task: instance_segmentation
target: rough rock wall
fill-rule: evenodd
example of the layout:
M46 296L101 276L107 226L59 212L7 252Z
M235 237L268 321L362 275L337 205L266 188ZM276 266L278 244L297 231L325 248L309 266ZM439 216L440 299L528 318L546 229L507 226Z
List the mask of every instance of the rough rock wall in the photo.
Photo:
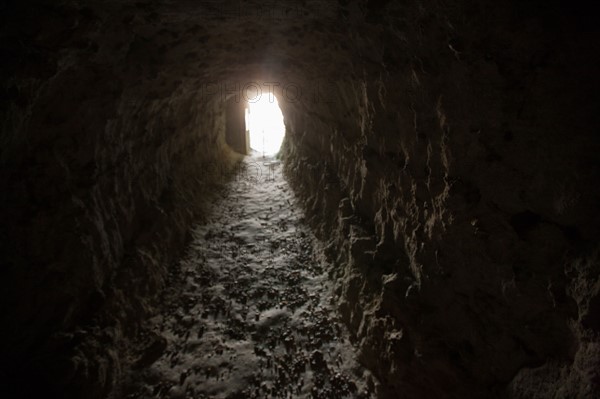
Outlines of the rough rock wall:
M330 256L338 262L340 308L362 350L362 360L382 379L381 397L595 397L600 389L600 348L598 338L598 297L600 286L598 257L599 219L598 104L598 36L586 15L587 9L557 2L521 6L483 2L368 2L363 21L348 9L347 18L356 24L357 61L352 72L329 83L335 88L328 103L283 104L288 133L285 149L287 172L321 236L329 242Z
M237 158L224 143L224 117L222 102L202 94L188 78L161 75L156 65L162 60L152 58L155 44L138 37L133 30L109 25L111 19L90 9L71 5L18 5L6 11L14 19L6 22L3 38L3 53L11 55L3 65L3 93L1 246L2 250L1 313L2 391L11 397L31 397L38 388L45 397L104 397L120 373L124 345L138 334L140 321L147 315L165 279L169 264L186 238L186 230L226 171Z

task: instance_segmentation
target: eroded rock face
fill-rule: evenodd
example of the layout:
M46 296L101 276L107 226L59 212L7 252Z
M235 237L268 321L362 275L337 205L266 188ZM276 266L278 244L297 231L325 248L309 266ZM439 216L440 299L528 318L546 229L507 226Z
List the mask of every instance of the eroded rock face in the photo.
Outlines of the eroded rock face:
M584 19L561 8L542 15L520 7L466 4L453 8L432 2L387 3L371 26L381 40L371 42L369 58L380 67L367 65L362 78L338 80L335 101L311 111L345 116L337 125L305 116L301 110L287 111L289 133L286 150L288 173L304 200L315 225L331 243L331 254L339 263L340 308L362 348L363 361L379 375L389 397L453 397L507 395L514 397L593 397L599 390L596 318L598 287L597 239L598 235L597 136L598 119L587 105L597 104L596 47Z
M155 296L163 284L174 250L183 243L188 225L237 157L224 143L224 116L221 102L201 96L190 79L159 76L157 44L123 27L126 22L110 24L109 13L71 5L26 5L12 10L19 17L9 23L3 44L12 56L4 67L14 74L3 83L8 97L5 102L2 159L2 330L2 380L14 387L14 395L27 395L32 388L51 396L104 397L120 373L124 339L134 337ZM31 20L31 26L19 25Z
M329 242L330 257L337 262L340 309L362 350L364 363L382 380L382 397L445 397L478 396L546 397L557 390L565 396L592 396L598 389L598 263L598 98L598 40L586 9L559 3L512 6L490 2L388 1L282 2L275 6L253 1L230 7L216 2L165 2L40 2L3 5L2 123L1 178L2 327L3 380L14 382L16 396L33 377L46 394L93 398L107 395L127 361L127 346L163 284L172 250L182 244L189 223L236 158L224 141L224 100L240 95L239 89L250 81L275 82L288 132L284 150L287 171L317 231Z

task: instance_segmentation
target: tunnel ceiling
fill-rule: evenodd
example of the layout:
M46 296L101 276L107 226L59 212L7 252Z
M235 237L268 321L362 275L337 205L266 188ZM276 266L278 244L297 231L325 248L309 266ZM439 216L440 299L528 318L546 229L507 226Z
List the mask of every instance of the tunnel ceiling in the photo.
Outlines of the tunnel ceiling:
M142 2L126 1L77 4L59 6L45 5L42 23L31 17L29 25L22 25L17 18L11 21L16 24L10 32L35 43L40 53L46 51L51 65L60 60L64 61L63 67L69 67L68 57L71 63L84 62L115 68L120 79L133 86L142 79L154 79L159 85L170 89L184 80L191 90L197 89L202 83L232 80L246 82L258 78L269 79L330 78L337 77L340 71L352 73L351 57L355 54L355 43L346 39L352 30L348 24L333 26L327 23L336 17L337 8L322 1L311 4L279 3L276 7L258 2L234 2L230 5L216 2ZM41 10L32 4L31 9L19 10L24 16L33 17Z
M583 5L556 1L519 4L491 1L284 1L273 4L259 1L49 1L7 2L1 6L2 92L0 247L4 266L0 280L3 377L17 397L32 375L46 396L106 398L138 352L135 345L144 334L143 322L152 312L193 221L202 221L213 194L241 157L226 144L224 102L250 82L275 82L287 130L282 152L287 176L336 269L337 304L366 365L382 383L380 397L551 397L592 397L598 393L599 267L598 107L600 42L591 11ZM300 87L302 98L291 101L285 87Z

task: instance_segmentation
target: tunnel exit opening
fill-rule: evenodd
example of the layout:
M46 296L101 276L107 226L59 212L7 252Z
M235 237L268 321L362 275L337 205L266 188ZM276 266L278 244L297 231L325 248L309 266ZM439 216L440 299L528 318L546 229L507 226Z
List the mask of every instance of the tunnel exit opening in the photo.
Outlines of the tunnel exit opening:
M246 109L246 125L248 132L250 148L266 157L275 156L279 151L285 135L285 127L283 119L283 115L278 103L277 99L272 93L266 94L262 93L249 100Z

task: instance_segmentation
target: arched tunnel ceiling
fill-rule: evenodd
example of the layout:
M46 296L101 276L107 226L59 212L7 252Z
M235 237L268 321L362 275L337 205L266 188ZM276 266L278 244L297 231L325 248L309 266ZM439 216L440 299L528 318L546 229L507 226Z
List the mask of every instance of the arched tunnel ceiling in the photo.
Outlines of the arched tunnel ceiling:
M259 78L264 80L309 82L320 79L338 79L341 71L348 77L356 67L357 42L347 39L354 30L347 24L332 24L336 19L336 7L326 2L288 3L283 2L267 6L260 2L234 2L231 6L217 2L131 2L105 3L85 21L79 14L62 23L76 26L70 34L79 41L89 40L88 45L97 50L92 54L81 54L90 62L119 66L126 72L131 84L142 77L155 79L160 86L173 87L173 82L186 81L193 88L209 82L228 82L244 83Z

